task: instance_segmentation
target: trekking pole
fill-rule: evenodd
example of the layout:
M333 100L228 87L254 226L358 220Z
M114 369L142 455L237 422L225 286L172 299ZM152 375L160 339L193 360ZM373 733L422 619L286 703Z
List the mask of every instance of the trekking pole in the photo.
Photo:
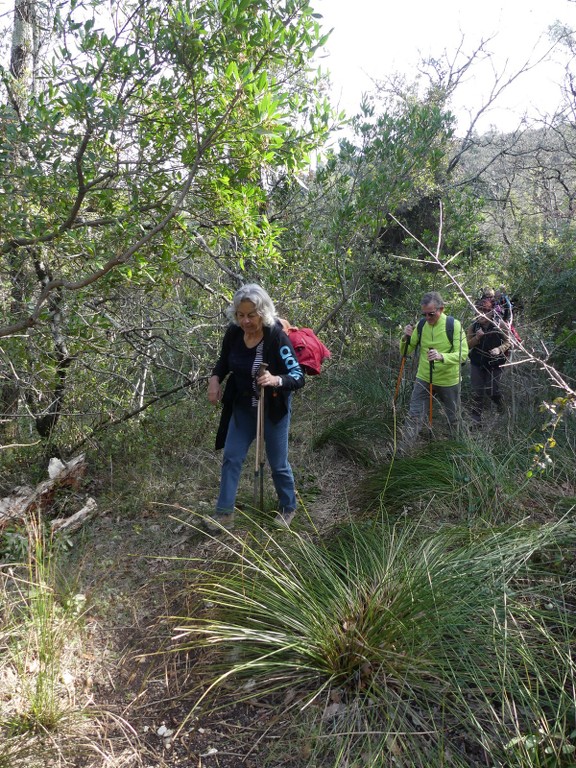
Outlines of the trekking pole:
M511 408L512 424L515 424L516 420L516 400L515 395L514 372L514 366L510 364L510 377L511 399ZM513 348L510 349L509 363L512 363L514 352Z
M430 377L429 386L429 421L430 427L432 427L433 421L433 379L434 361L429 361L429 379Z
M403 374L403 372L410 342L410 337L407 337L405 341L402 357L395 390L393 401L395 403L398 396Z
M459 350L459 363L458 367L459 377L459 389L457 407L458 408L457 415L457 425L456 430L458 439L460 438L462 419L462 348L464 329L464 316L461 316L460 321Z
M254 506L256 507L259 498L259 508L262 512L264 504L264 439L264 387L260 385L258 395L256 438L255 466L254 481ZM265 372L268 366L265 362L259 366L257 373L257 378Z

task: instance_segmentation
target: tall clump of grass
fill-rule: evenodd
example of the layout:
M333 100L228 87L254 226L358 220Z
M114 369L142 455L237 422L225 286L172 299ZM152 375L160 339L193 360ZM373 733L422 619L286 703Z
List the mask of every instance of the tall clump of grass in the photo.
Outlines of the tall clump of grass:
M273 538L262 531L243 540L231 538L228 557L195 574L194 591L202 599L195 614L178 619L177 649L205 648L207 674L197 706L226 706L225 691L233 681L234 698L269 697L276 707L292 710L282 748L298 749L299 765L398 766L528 766L552 764L535 761L534 734L542 734L539 748L543 761L549 748L557 755L568 753L575 740L570 726L576 710L576 670L571 650L576 633L574 583L561 587L562 580L542 566L547 551L575 546L575 526L564 523L540 528L516 525L505 529L448 529L425 537L417 527L349 526L327 544L318 543L293 533Z
M331 386L330 409L323 412L321 421L315 424L315 434L312 443L315 449L329 445L333 446L341 456L365 466L373 465L393 441L394 429L394 413L389 404L390 396L390 383L385 371L380 371L380 367L372 361L368 364L358 364L339 378L332 376L330 382Z
M387 513L394 514L409 508L418 510L429 504L433 499L445 505L451 505L464 518L481 516L494 522L509 518L510 509L516 502L517 489L525 483L525 479L514 467L509 470L507 464L498 460L482 445L475 442L442 441L427 444L412 456L396 456L393 460L375 467L363 480L358 492L361 499L370 510L383 508Z
M34 765L40 749L46 758L54 750L61 752L55 737L61 727L65 732L70 726L70 716L74 712L73 695L69 688L64 662L65 654L69 652L78 633L79 602L72 601L66 606L58 597L56 555L53 544L46 535L39 520L31 520L27 523L28 541L26 563L12 563L3 573L2 588L2 623L0 631L1 658L0 675L4 695L0 707L0 765L16 766L22 762ZM52 748L47 747L46 739Z

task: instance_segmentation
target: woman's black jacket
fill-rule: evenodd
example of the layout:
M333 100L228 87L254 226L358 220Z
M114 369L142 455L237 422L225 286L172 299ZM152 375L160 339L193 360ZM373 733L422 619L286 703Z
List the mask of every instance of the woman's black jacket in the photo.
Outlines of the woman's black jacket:
M268 364L268 369L272 375L281 376L282 380L281 388L265 387L265 412L272 422L277 423L286 415L291 392L303 387L305 382L304 375L288 337L278 321L273 327L263 327L263 362ZM223 407L216 437L216 449L221 449L224 445L233 408L238 396L234 374L229 370L229 357L231 349L243 335L243 330L234 324L228 327L223 339L220 355L211 374L218 376L220 383L228 376L222 400Z
M480 329L484 330L484 334L479 340L476 345L469 351L469 357L472 364L482 368L488 368L499 367L506 363L506 357L503 351L500 355L494 356L490 356L490 350L500 347L505 350L510 346L507 342L507 337L504 331L500 328L498 324L492 322L483 325L480 321L476 320L471 327L471 333L474 334Z

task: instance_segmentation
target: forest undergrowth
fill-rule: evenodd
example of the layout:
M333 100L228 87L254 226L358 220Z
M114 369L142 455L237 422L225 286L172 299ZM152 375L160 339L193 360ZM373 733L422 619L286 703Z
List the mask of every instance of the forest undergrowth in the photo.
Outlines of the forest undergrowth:
M351 367L333 366L296 396L290 450L302 507L290 532L273 526L274 498L267 478L265 510L254 510L250 455L240 488L238 521L234 531L208 536L201 519L211 512L221 460L212 448L218 412L207 405L203 391L126 428L88 451L89 470L84 484L97 499L100 515L75 535L51 538L40 520L4 533L1 569L0 766L154 766L287 767L384 766L576 766L576 684L573 651L576 627L575 426L569 415L557 431L553 459L546 471L532 473L543 422L538 408L545 384L530 372L510 371L506 381L507 415L487 414L484 430L470 434L465 421L457 438L443 434L441 414L409 457L394 454L394 438L407 406L411 371L393 408L395 369L372 362ZM13 461L14 478L25 470Z

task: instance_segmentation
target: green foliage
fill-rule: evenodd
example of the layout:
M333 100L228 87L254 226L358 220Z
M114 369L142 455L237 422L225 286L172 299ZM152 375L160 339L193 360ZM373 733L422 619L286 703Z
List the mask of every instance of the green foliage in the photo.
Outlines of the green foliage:
M364 501L372 508L381 506L384 510L396 514L408 508L422 507L433 503L443 505L454 503L458 506L465 503L464 514L496 514L504 467L490 453L475 443L443 442L434 441L426 445L413 456L407 457L397 456L388 464L381 465L369 474L363 484L362 493Z
M567 326L560 329L555 341L555 347L551 357L551 361L554 366L565 373L568 376L573 379L576 374L576 328L574 328L574 321L571 322L572 327Z
M350 459L360 465L369 466L377 460L378 454L378 445L383 446L391 439L392 435L389 423L385 418L379 419L367 416L355 416L351 415L336 421L324 429L314 440L314 448L320 448L326 445L333 445L340 456Z
M0 560L6 562L21 562L26 560L28 552L28 536L20 529L16 527L7 526L2 531L0 535Z
M309 441L332 464L331 447L354 463L344 494L357 517L378 517L377 524L346 524L328 536L271 535L248 519L243 534L224 540L229 554L190 574L196 613L181 617L180 644L207 662L196 692L205 706L231 681L236 701L266 694L275 708L292 707L285 745L302 745L298 765L559 766L574 764L574 640L573 525L522 527L508 524L517 517L573 513L573 455L568 450L570 397L549 405L548 433L526 436L538 428L531 404L541 401L542 378L526 384L517 421L484 438L431 444L412 457L383 461L397 427L391 401L398 368L397 330L409 318L424 290L449 287L450 310L459 315L450 281L441 271L396 257L419 259L437 246L449 258L466 292L510 276L524 313L569 374L572 370L573 233L557 223L571 217L572 137L566 126L557 135L495 136L455 138L448 91L433 87L421 98L410 88L381 104L367 102L353 123L354 134L310 172L307 157L324 140L331 117L310 58L325 40L310 6L296 2L150 2L140 10L116 2L113 21L103 4L74 2L55 11L55 36L31 91L2 77L22 94L22 120L10 115L0 130L0 306L7 323L23 323L0 344L0 404L9 410L7 382L16 386L16 430L3 483L33 472L19 457L44 454L30 444L30 425L49 421L42 437L72 446L90 438L94 470L106 480L101 499L120 516L142 514L159 501L200 510L211 502L218 472L210 444L218 412L203 409L202 383L221 341L222 309L240 280L259 279L291 321L314 326L330 318L322 333L335 355L329 371L314 385L320 398ZM2 663L15 667L25 695L1 725L0 765L17 765L22 738L60 730L70 708L59 678L83 601L59 598L54 555L38 535L29 542L10 530L4 536L6 558L29 553L29 575L2 594ZM545 473L526 478L530 442L539 446L537 461L553 452ZM375 354L382 332L374 317L388 323L390 343ZM562 159L562 167L534 166L546 156ZM387 525L401 514L423 525ZM420 244L394 223L395 217L415 234ZM445 517L452 525L430 534Z
M532 477L535 472L543 473L552 466L553 460L550 452L557 447L556 433L563 420L570 417L575 407L575 398L571 396L555 398L551 403L545 401L540 407L540 412L546 414L548 418L541 427L543 434L544 441L533 444L531 448L533 455L532 467L527 472L527 477Z
M549 351L550 362L572 378L576 370L576 347L573 306L572 298L576 289L576 264L574 255L576 242L573 227L566 225L560 231L546 230L537 242L527 244L522 248L514 249L514 260L515 280L522 311L528 310L530 319L537 323L538 334Z
M64 443L79 439L106 417L116 420L160 393L186 384L185 364L198 363L193 376L206 364L206 339L191 338L196 319L209 333L218 323L221 305L243 271L281 260L277 246L278 230L266 214L265 173L291 176L325 138L332 114L319 93L320 81L311 64L315 49L326 41L309 5L290 2L281 4L204 2L167 4L161 0L136 11L128 2L109 7L81 1L57 8L53 21L54 36L39 63L34 92L22 81L20 115L14 115L0 134L1 189L0 306L6 319L0 334L12 336L0 349L0 403L12 387L12 405L25 401L42 438L55 439L62 416L72 413L63 430ZM192 317L182 310L189 298L198 305ZM4 71L4 82L13 87L11 73ZM94 414L85 424L76 414ZM26 427L27 413L20 411L18 415ZM11 328L28 331L13 337Z
M570 731L570 723L565 721L558 724L558 730L550 732L548 723L541 725L535 733L514 737L506 746L510 759L514 761L513 765L528 766L536 766L540 768L573 768L576 750L576 730Z
M146 511L160 504L178 503L183 505L213 502L213 493L218 481L219 457L214 454L213 447L220 411L208 405L203 390L194 390L162 408L152 409L138 419L130 420L112 429L103 430L97 446L86 453L91 475L103 479L103 486L100 490L100 503L106 509L110 508L123 519L139 518Z
M370 466L380 457L392 440L394 429L393 412L386 407L390 392L389 372L383 360L376 359L369 363L361 362L335 373L325 375L326 386L331 393L330 408L325 409L322 418L322 425L317 431L313 439L313 448L318 449L328 445L334 447L340 455L366 466Z
M337 764L340 758L363 753L365 765L391 765L400 759L413 766L444 765L477 765L481 754L493 764L507 760L511 732L521 737L538 721L555 733L562 733L575 704L572 689L563 683L575 673L569 647L576 627L563 606L564 592L556 580L530 566L532 557L550 547L573 547L574 531L570 524L542 527L508 526L504 529L448 529L426 536L416 526L358 525L350 523L326 544L292 534L276 538L259 531L230 542L229 557L194 574L194 592L201 601L193 614L178 618L177 647L210 649L200 700L206 704L225 682L234 681L235 700L289 692L284 703L291 708L292 739L298 741L298 727L305 727L314 749L306 765ZM521 757L518 739L515 765L528 765L528 746Z

